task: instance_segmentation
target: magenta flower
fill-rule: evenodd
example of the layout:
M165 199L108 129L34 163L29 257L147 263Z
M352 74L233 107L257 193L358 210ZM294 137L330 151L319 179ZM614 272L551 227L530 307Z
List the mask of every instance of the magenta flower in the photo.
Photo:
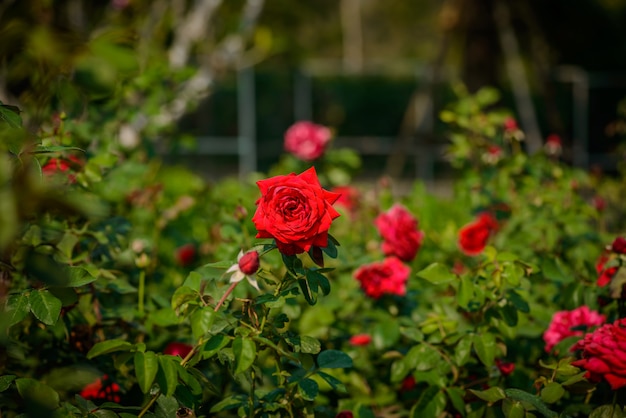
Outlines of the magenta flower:
M556 344L568 337L575 336L582 336L584 332L583 328L590 328L601 325L605 322L606 317L596 311L592 311L586 306L582 306L571 311L561 311L557 312L553 315L552 320L547 330L543 333L543 338L546 344L545 351L550 352Z
M375 220L375 224L384 240L382 246L382 250L386 256L394 256L405 262L409 262L414 259L421 245L424 236L423 232L418 230L418 222L408 210L400 204L396 204L386 212L379 215Z
M307 121L300 121L289 127L285 133L284 140L284 146L285 150L300 159L306 161L312 161L321 157L324 153L332 137L332 134L329 128Z

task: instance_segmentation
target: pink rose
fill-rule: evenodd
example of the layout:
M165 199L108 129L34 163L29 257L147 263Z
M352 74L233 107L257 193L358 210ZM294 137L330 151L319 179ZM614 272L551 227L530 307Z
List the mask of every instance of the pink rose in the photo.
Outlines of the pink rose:
M591 310L586 306L582 306L571 311L560 311L555 313L548 328L543 334L543 338L546 344L545 351L550 352L555 345L566 338L573 336L581 336L585 333L581 328L585 327L589 328L601 325L606 321L606 316Z
M572 347L572 351L581 350L582 359L573 362L572 365L583 368L587 371L585 376L592 382L597 382L603 379L608 382L613 390L626 386L626 318L616 320L613 324L605 324L593 332L586 335Z
M375 224L384 240L382 246L382 250L386 256L394 256L405 262L409 262L414 259L421 245L424 236L423 232L418 230L418 222L404 206L397 204L386 212L379 215L375 220Z
M185 343L179 342L172 342L167 345L163 351L163 353L168 355L177 356L184 358L190 353L193 348L191 345Z
M388 257L382 262L368 264L357 269L354 275L357 280L361 283L361 287L368 296L377 299L386 294L393 294L403 296L406 294L406 285L410 272L410 268L405 265L396 257Z
M312 161L321 157L324 153L332 137L330 129L324 126L307 121L299 121L288 128L284 136L284 146L285 150L300 159L306 161Z

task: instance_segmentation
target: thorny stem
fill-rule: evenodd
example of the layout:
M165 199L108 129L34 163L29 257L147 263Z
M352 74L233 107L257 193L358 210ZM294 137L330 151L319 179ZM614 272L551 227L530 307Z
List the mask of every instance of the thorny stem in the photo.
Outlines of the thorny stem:
M214 309L214 312L217 312L221 306L232 292L235 288L239 282L233 282L226 291L217 304Z

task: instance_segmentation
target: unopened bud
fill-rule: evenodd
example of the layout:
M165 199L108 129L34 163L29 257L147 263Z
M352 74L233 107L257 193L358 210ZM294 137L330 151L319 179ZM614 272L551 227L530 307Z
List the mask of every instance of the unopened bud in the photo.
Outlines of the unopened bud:
M238 262L239 268L244 274L249 275L256 273L260 266L259 255L257 251L252 250L243 255Z

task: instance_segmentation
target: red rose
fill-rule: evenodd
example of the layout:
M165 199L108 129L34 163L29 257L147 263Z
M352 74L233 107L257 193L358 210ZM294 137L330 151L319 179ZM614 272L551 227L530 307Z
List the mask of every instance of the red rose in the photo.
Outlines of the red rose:
M332 192L340 194L340 196L336 202L336 205L344 207L347 211L354 213L358 205L359 195L359 191L353 187L349 186L338 186L331 189Z
M611 248L613 252L620 254L626 254L626 238L622 237L617 237L613 242Z
M585 375L590 381L597 382L603 379L607 381L613 390L626 386L626 318L616 320L614 323L604 325L593 332L586 335L572 347L572 351L581 350L582 359L573 362L572 365L588 370Z
M240 270L246 275L252 275L256 273L260 266L259 255L257 251L252 250L246 253L239 259L238 264Z
M592 204L597 211L600 212L604 211L606 207L606 201L600 196L595 195L592 199Z
M196 254L196 248L194 244L188 243L178 248L175 253L175 258L177 263L182 266L187 266L191 264L195 260Z
M379 215L375 220L375 224L384 240L382 247L384 254L388 256L397 256L401 261L409 262L414 259L421 245L424 236L423 232L418 230L418 222L404 206L396 204L388 211Z
M93 382L85 386L80 393L80 396L87 400L106 400L120 403L120 398L119 394L120 388L117 383L109 381L108 377L106 374Z
M543 338L546 344L545 351L550 352L555 345L566 338L573 336L582 336L584 333L582 327L590 328L601 325L606 321L606 316L591 310L586 306L582 306L571 311L560 311L555 313L547 329L543 334Z
M185 343L179 342L170 342L163 351L164 354L175 356L181 356L179 357L184 358L189 354L193 348L191 345Z
M82 164L81 160L77 157L72 155L66 159L58 158L53 158L49 159L47 163L42 167L42 173L49 177L59 174L64 173L77 166ZM69 183L74 183L76 178L75 174L68 174L67 179Z
M497 221L489 214L483 213L474 221L461 228L459 232L459 244L461 251L467 255L474 256L480 254L484 249L490 236L498 227Z
M406 294L406 285L410 272L410 268L405 265L397 258L393 257L388 257L383 262L364 265L357 269L354 276L361 283L361 287L368 296L378 299L384 294L393 294L403 296Z
M372 337L368 334L359 334L352 336L349 341L351 345L356 346L366 346L370 344L372 340Z
M331 206L341 195L322 189L320 184L314 166L298 175L292 174L284 176L277 176L256 182L262 194L256 203L257 208L252 220L258 231L256 238L274 238L279 251L286 255L294 255L310 250L312 246L325 248L328 244L328 231L333 220L341 215Z
M509 117L506 117L503 124L504 126L505 131L509 132L512 131L516 131L518 128L517 122L513 117L507 116Z
M505 376L511 375L515 368L515 364L511 362L507 362L503 361L500 359L496 359L495 362L496 366L499 370L502 375Z
M284 138L284 147L286 151L305 161L311 161L320 158L324 153L326 148L332 137L330 129L321 125L318 125L308 121L302 121L296 123L286 130Z
M350 411L342 411L338 413L335 418L353 418L353 413Z
M599 275L597 281L597 286L603 287L609 284L619 268L615 266L608 268L604 267L607 261L609 261L609 257L606 255L601 255L596 264L596 270Z
M561 144L561 137L556 134L551 134L546 138L546 142L544 146L545 150L548 155L560 155L563 148Z

